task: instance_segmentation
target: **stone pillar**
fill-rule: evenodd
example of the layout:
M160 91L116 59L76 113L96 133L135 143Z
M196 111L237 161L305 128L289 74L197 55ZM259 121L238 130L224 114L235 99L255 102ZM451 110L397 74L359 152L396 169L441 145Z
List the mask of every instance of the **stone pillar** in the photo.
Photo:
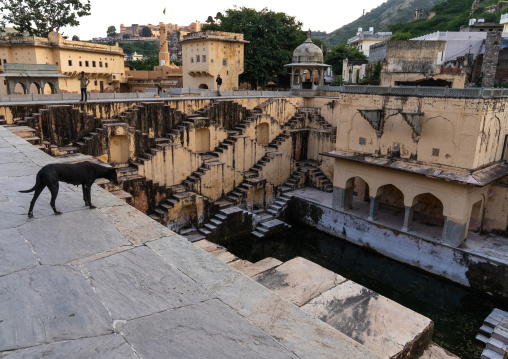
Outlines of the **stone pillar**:
M404 221L402 229L402 231L408 232L409 231L412 229L413 218L414 212L414 206L405 206L405 214Z
M170 60L168 48L167 33L166 25L163 21L159 23L160 31L160 40L159 61L159 66L161 66L161 62L165 60L165 65L168 66L170 65Z
M487 33L485 44L485 51L483 59L482 70L482 87L486 87L489 88L494 87L495 79L500 49L501 35L501 31L492 31Z
M375 219L376 221L378 217L379 201L380 196L375 196L377 197L370 197L370 202L369 215L368 219L374 221Z
M466 238L467 228L467 223L462 223L458 220L447 217L445 220L442 238L445 243L451 246L455 247L459 247L463 243Z
M333 187L333 195L332 208L336 210L345 211L349 209L350 209L351 202L351 198L353 194L352 188L347 188L345 189L341 188Z

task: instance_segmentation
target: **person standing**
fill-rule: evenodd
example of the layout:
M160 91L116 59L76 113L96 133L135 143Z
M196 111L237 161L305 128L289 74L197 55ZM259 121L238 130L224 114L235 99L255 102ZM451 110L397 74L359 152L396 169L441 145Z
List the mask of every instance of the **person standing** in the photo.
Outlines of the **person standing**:
M220 76L220 75L221 74L217 75L216 81L217 85L218 96L220 96L220 88L222 84L222 80Z
M81 93L81 98L80 102L87 101L87 87L90 82L89 78L86 76L84 71L82 71L81 74L78 79L80 81ZM83 99L84 97L84 101Z

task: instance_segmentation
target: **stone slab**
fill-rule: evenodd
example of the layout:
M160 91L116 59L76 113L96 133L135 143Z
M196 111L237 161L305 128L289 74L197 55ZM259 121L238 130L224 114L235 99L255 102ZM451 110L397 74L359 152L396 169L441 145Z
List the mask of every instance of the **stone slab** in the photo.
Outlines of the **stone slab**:
M7 199L0 202L0 229L15 228L25 223L29 222L27 214L28 210L21 207L17 204L5 197Z
M443 348L432 342L419 358L420 359L460 359L459 357L455 355Z
M0 276L13 273L18 271L36 266L39 264L27 243L24 240L16 229L4 229L0 231Z
M299 256L275 268L253 277L254 279L285 299L298 306L301 306L308 302L322 293L346 281L347 279L316 264Z
M171 233L166 227L153 220L141 212L132 207L127 205L128 206L121 206L109 207L101 209L100 210L104 215L107 221L117 228L117 230L121 233L133 244L141 244L153 240L162 238L168 235L168 231Z
M42 168L34 163L28 162L17 162L15 163L0 163L0 177L14 177L30 175L34 175Z
M229 263L234 261L238 259L235 255L229 252L224 249L220 249L215 251L209 252L211 255L225 263Z
M417 353L427 347L432 335L433 325L431 320L415 312L352 281L347 281L323 293L300 308L313 317L318 318L355 340L371 349L375 353L382 357L392 357L400 353Z
M32 359L36 358L53 359L61 359L65 358L80 359L140 359L133 350L120 334L112 334L96 337L73 340L43 345L25 349L18 350L9 354L8 359Z
M83 266L100 299L109 310L115 320L126 320L148 315L174 308L197 303L211 298L211 295L186 276L180 272L147 247L140 247L120 253L88 263Z
M268 257L251 265L243 268L236 268L242 273L249 277L253 277L259 274L280 266L283 262L275 258Z
M0 351L18 349L58 341L97 336L112 333L112 320L107 311L81 273L74 272L70 267L52 266L38 266L30 269L0 277Z
M106 221L99 211L87 209L87 210L73 212L32 220L18 228L19 232L32 246L37 256L42 264L62 264L121 246L131 244L116 228Z
M0 148L0 164L24 162L28 162L28 160L26 156L18 151L14 148L10 147L3 147L5 148Z
M228 263L231 267L236 269L240 271L244 270L247 267L253 264L249 261L241 259L238 259L238 260Z
M167 239L148 242L146 245L154 250L165 259L228 305L245 318L253 323L297 355L302 358L351 359L379 358L359 343L355 341L317 319L309 316L296 307L269 290L198 248L179 235L175 235Z
M129 321L125 325L122 333L142 358L174 358L185 359L202 358L213 359L264 358L268 359L277 358L298 358L294 354L275 341L260 329L246 320L233 310L218 300L211 300L206 302L167 311L146 317Z
M220 249L223 247L221 247L216 244L204 239L193 243L195 244L194 245L202 249L207 252L212 252Z

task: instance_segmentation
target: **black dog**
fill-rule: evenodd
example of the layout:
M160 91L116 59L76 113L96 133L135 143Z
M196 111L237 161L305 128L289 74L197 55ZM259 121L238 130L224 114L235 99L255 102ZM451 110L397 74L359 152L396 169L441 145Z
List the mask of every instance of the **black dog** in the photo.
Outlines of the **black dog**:
M33 219L33 210L35 202L42 191L47 186L51 193L51 199L50 204L53 210L56 215L61 214L55 207L55 201L58 194L59 186L59 181L75 185L82 185L83 193L83 198L85 205L91 208L97 208L91 204L91 187L95 180L99 178L105 178L111 181L115 184L118 184L116 169L99 165L91 162L82 162L74 164L51 164L44 166L37 174L36 183L32 189L18 192L24 193L35 192L29 208L28 217Z

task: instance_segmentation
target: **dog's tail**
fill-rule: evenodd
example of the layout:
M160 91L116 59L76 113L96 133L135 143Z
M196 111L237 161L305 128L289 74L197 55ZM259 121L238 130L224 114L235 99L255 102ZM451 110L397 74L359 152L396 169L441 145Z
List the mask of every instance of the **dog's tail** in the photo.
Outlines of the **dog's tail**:
M29 193L35 191L35 190L40 184L40 176L38 172L36 179L36 182L33 188L32 188L28 190L23 190L17 192L24 193Z

